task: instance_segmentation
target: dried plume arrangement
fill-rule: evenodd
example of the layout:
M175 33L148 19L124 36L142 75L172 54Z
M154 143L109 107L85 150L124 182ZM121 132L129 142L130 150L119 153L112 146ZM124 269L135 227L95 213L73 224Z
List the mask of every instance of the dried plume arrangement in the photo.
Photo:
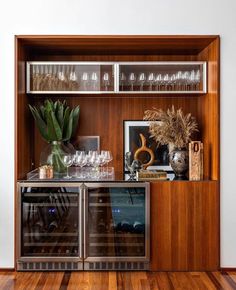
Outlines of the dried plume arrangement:
M188 144L191 140L191 136L193 132L198 131L198 125L194 117L189 113L185 115L184 114L181 108L176 110L175 111L174 105L165 112L161 109L152 108L152 110L148 110L144 112L144 120L149 121L149 131L153 139L157 142L157 146L162 145L169 144L171 148L176 148L180 149L182 148L186 148Z

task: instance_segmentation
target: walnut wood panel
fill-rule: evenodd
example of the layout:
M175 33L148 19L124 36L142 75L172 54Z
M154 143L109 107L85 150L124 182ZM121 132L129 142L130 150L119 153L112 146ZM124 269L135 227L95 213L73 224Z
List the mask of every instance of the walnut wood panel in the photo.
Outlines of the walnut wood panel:
M101 149L107 149L112 151L114 160L112 161L116 171L122 171L123 167L123 120L142 120L145 110L150 109L154 107L166 109L174 104L176 108L181 107L186 113L191 112L198 119L197 103L198 101L197 97L181 97L177 98L173 97L165 98L167 97L155 97L151 98L147 96L143 97L121 98L112 97L102 98L76 97L74 96L67 99L68 103L73 106L80 105L81 109L79 124L76 134L81 136L92 135L100 135ZM35 166L38 167L40 153L46 144L42 139L36 127L35 126L34 135L30 137L36 140L34 154L32 158L35 162ZM41 100L38 96L33 99L37 103ZM30 122L34 123L32 116Z
M208 94L202 95L199 99L199 112L201 115L200 119L202 124L201 128L202 136L204 143L204 172L205 178L210 178L218 181L220 174L220 132L219 127L220 129L220 77L219 73L220 59L219 51L220 47L220 39L218 38L213 42L199 54L198 59L201 60L208 60Z
M151 270L156 271L190 271L211 270L215 270L219 268L219 186L217 181L189 182L174 182L156 182L151 183Z
M45 53L54 54L59 52L63 54L72 54L76 52L80 54L118 54L118 55L127 53L148 55L153 54L197 54L212 42L215 38L215 36L194 35L184 36L178 36L136 35L120 35L106 36L102 35L92 36L50 36L42 36L18 36L23 42L26 47L30 47L34 54Z
M16 179L25 178L25 173L30 170L31 170L31 166L32 150L34 150L30 134L33 128L31 123L29 122L30 118L30 114L28 108L29 99L25 93L25 62L27 51L23 49L21 43L16 38L15 47L16 66L15 69L15 129L16 127L15 136L15 158L16 162L15 165L16 169L15 173Z
M146 272L76 272L72 273L68 272L62 272L50 273L44 272L40 273L24 272L6 272L0 273L0 288L5 290L31 290L42 289L47 290L72 290L77 289L96 290L148 290L152 289L155 290L159 289L162 290L185 289L198 290L221 289L236 289L236 272L230 272L222 271L220 272Z
M200 132L194 139L204 142L204 179L219 180L219 84L219 38L215 36L18 36L16 40L16 117L15 176L16 180L24 178L34 162L34 167L38 167L40 152L46 144L42 139L36 127L28 108L28 103L35 104L47 97L58 99L54 95L34 96L25 94L25 60L58 60L131 61L154 60L158 61L191 60L208 60L208 94L191 96L175 95L164 95L152 96L143 94L135 97L128 95L102 95L94 97L86 95L72 95L60 96L61 100L66 98L69 105L81 105L81 113L77 135L99 135L101 139L101 148L111 150L114 155L113 164L116 170L121 171L123 167L123 120L141 120L145 110L154 107L166 109L172 105L183 108L184 112L191 112L198 120ZM219 265L219 182L190 182L160 182L152 183L151 190L151 253L153 270L208 270L217 269ZM177 278L173 275L157 278L160 284L167 279L174 285ZM118 286L123 285L123 278L120 274L117 279ZM137 278L130 278L135 285L134 289L139 289ZM63 276L61 284L65 285L68 281L68 276ZM45 276L41 276L37 283L46 280ZM212 276L212 280L217 281L218 277ZM142 282L143 287L148 282Z

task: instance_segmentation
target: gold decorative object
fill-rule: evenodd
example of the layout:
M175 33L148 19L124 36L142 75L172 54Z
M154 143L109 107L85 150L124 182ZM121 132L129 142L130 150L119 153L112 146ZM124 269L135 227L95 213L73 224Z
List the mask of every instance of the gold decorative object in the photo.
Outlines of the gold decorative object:
M134 160L141 160L138 157L140 153L147 152L150 156L150 160L146 163L142 164L142 167L145 169L149 166L153 164L154 160L154 154L152 150L146 146L146 139L143 134L140 133L139 135L141 140L141 147L136 150L134 154Z
M203 143L202 143L199 141L193 141L189 143L189 180L202 180L203 178Z
M49 165L45 165L40 167L39 168L39 179L52 179L53 177L54 172L53 171L53 166Z

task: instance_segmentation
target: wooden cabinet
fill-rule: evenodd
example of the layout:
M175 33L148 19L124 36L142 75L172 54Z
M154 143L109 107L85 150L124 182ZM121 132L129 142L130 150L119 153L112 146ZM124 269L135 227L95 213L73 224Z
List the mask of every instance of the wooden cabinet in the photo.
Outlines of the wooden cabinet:
M219 193L218 182L214 181L190 182L173 182L159 182L151 183L151 264L152 271L191 271L214 270L219 267Z
M191 113L196 119L199 125L199 132L194 136L194 140L201 140L204 145L204 176L202 182L180 181L170 181L151 183L151 248L152 270L216 270L219 266L219 198L220 168L220 81L220 41L219 36L152 36L135 36L16 36L16 78L15 102L16 106L15 171L15 180L25 179L28 172L38 167L40 153L46 144L42 139L29 112L28 104L36 105L48 98L66 100L69 105L73 106L80 105L81 111L77 136L100 135L100 147L110 149L113 154L113 165L116 171L123 172L123 120L142 120L144 111L153 107L165 110L173 105L177 108L182 108L185 113ZM117 77L109 92L104 82L104 88L99 90L99 94L94 94L95 88L93 92L85 94L79 92L75 94L71 93L49 94L45 92L40 94L32 92L28 93L25 79L27 67L27 62L86 62L123 64L127 62L127 66L121 66L117 69L126 74L131 73L129 63L152 63L171 62L200 63L207 67L207 75L206 84L202 83L194 92L178 91L162 91L149 93L148 88L140 92L128 91L119 80L120 75L114 66L114 73ZM137 69L137 74L142 73L141 69ZM113 76L113 67L109 71Z

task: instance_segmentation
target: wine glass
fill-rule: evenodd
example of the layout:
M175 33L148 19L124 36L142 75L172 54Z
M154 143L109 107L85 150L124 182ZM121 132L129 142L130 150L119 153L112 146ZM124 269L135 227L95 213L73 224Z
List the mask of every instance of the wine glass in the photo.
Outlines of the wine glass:
M176 87L177 91L181 91L182 89L182 83L183 75L182 71L178 71L176 74Z
M107 170L106 175L108 176L108 163L113 160L113 157L111 151L107 150L102 150L101 153L101 157L102 155L104 160L104 164L106 164L107 166Z
M67 175L63 177L66 179L70 179L71 177L69 174L69 168L73 163L73 156L70 154L67 154L63 155L63 162L67 169Z
M106 90L107 92L110 85L110 77L108 72L105 72L103 75L102 81L105 88L105 92Z
M136 77L135 73L131 72L129 75L128 79L130 84L130 90L133 91L134 89L134 84L136 81Z
M120 79L121 91L124 91L124 86L126 82L126 75L122 72L120 76Z
M149 91L152 91L153 84L155 80L155 77L154 72L153 74L152 72L148 74L148 78L147 81L149 84Z
M82 76L81 77L81 82L83 85L83 90L86 91L87 91L89 80L89 74L87 72L83 72Z
M183 78L184 88L185 91L189 90L189 85L190 77L190 73L187 71L186 70L183 74Z
M143 91L144 84L146 80L146 76L145 73L140 73L138 77L138 82L140 85L140 91Z
M74 156L74 163L75 165L80 167L80 172L81 172L79 176L77 174L77 178L78 177L84 178L83 171L82 173L82 169L87 163L87 158L85 152L86 151L76 151L76 154Z
M72 67L70 72L69 75L69 86L70 90L76 90L78 86L77 79L77 77L74 67Z
M58 90L61 91L65 89L66 76L65 75L64 68L62 65L59 69L58 76L58 81L59 79L58 86Z
M92 90L96 91L97 90L98 80L98 76L96 72L92 72L91 77Z
M156 90L160 91L161 89L161 87L163 80L162 74L158 73L155 78L155 82Z

